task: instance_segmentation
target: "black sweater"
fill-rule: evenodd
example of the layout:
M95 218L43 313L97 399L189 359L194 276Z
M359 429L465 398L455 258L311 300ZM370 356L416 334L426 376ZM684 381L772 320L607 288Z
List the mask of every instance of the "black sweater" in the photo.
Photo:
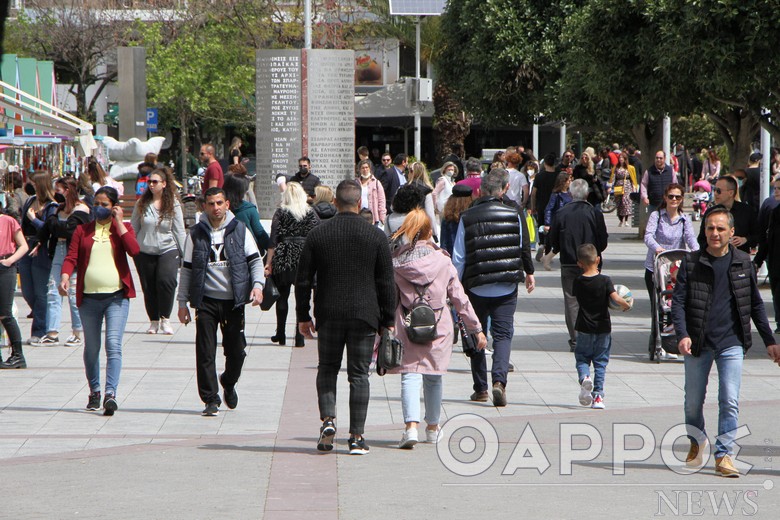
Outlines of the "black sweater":
M324 322L331 320L362 320L376 330L394 326L395 318L395 288L391 256L386 235L357 214L343 212L324 222L309 232L299 262L296 283L296 311L298 323L310 321L310 298L315 278L317 287L314 300L314 312L317 328Z

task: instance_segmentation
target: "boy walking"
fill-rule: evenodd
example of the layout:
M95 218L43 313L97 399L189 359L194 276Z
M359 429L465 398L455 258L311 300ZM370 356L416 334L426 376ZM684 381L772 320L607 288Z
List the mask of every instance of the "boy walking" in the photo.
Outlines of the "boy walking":
M631 306L615 290L611 280L608 276L599 273L598 266L600 259L595 246L588 243L577 247L577 264L584 272L573 282L573 294L576 298L579 306L575 327L577 334L575 353L576 366L580 385L579 403L584 406L590 406L595 409L604 409L603 392L605 373L609 358L611 343L611 324L608 305L610 300L621 306L625 312ZM594 369L594 380L590 376L590 366L592 362Z

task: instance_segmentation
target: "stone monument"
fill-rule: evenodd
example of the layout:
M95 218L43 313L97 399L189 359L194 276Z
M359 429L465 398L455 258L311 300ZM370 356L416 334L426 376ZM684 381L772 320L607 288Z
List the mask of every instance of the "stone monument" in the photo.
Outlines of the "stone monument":
M354 50L261 50L257 52L256 135L257 164L256 168L255 191L262 218L270 218L280 199L275 179L280 173L291 177L297 170L297 159L302 156L309 156L312 162L312 173L318 176L323 183L333 188L342 180L354 178Z

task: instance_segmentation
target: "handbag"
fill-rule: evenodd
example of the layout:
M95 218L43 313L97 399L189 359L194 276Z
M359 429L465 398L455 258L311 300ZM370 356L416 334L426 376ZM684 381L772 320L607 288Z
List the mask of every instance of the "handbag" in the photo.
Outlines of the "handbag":
M266 311L270 310L272 306L276 303L280 296L278 289L273 279L274 278L270 276L266 278L265 283L263 289L263 299L260 305L262 311Z
M393 369L401 366L403 357L403 352L404 348L402 343L386 328L382 334L378 345L376 367L377 375L382 376L386 374L387 370Z
M622 196L624 193L624 187L621 185L616 185L618 186L614 186L614 195L617 196Z

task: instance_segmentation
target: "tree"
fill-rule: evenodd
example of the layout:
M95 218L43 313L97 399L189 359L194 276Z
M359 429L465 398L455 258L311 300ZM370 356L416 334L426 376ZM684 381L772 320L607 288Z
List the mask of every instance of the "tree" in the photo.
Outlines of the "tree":
M116 67L105 66L116 62L116 47L123 44L129 22L114 11L91 9L76 0L53 0L44 7L35 4L20 13L15 23L8 25L13 39L18 41L19 49L32 57L54 61L59 83L71 83L70 93L75 96L77 103L76 116L86 120L93 120L94 105L105 87L117 77ZM88 99L87 88L93 85L98 86Z

